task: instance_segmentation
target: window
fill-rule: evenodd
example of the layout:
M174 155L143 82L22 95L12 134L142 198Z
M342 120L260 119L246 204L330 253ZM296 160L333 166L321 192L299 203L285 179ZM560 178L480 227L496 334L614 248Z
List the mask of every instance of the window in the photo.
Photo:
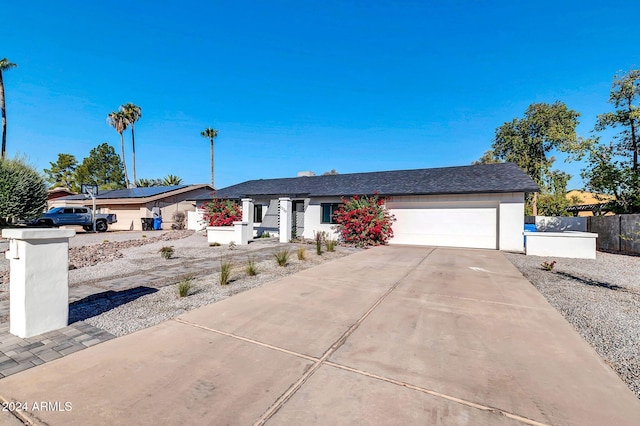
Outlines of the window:
M322 212L321 223L330 224L335 224L333 216L336 211L341 207L341 203L321 203L321 208Z
M88 209L86 208L76 208L75 211L75 213L78 213L83 214L88 213Z
M254 204L254 210L253 214L254 222L258 222L258 223L262 222L262 210L263 206L260 204Z
M72 214L74 213L73 208L64 208L63 210L58 213L65 214Z

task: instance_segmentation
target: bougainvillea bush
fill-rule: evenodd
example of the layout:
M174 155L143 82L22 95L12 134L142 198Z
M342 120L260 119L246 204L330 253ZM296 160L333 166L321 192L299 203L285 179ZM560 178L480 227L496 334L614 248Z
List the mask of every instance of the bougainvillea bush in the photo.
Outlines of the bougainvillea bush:
M234 201L215 199L206 203L201 207L204 211L204 218L208 225L209 226L232 226L233 222L242 220L242 210L240 205Z
M356 195L349 199L342 199L342 205L339 210L334 213L334 219L337 224L336 227L340 234L342 241L348 244L352 244L358 247L387 244L389 239L393 237L393 233L391 225L395 221L395 217L387 211L384 205L385 199L375 194L372 196L365 196L361 197Z

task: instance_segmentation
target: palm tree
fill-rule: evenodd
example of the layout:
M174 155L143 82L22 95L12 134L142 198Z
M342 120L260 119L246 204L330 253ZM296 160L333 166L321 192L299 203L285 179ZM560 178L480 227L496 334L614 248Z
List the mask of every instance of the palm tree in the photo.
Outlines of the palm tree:
M218 135L218 130L217 130L210 127L205 129L205 130L201 132L201 136L210 139L210 143L211 165L211 185L215 190L214 181L214 140Z
M135 123L142 117L141 108L137 105L130 103L121 106L120 111L124 114L127 124L131 126L132 142L132 155L133 177L133 182L136 183L136 172L135 149L135 144L134 127Z
M151 179L141 178L141 179L136 181L135 183L137 187L150 187L154 186L155 182Z
M174 186L181 185L183 182L182 178L179 177L175 175L169 174L164 178L162 182L164 186Z
M2 75L2 72L10 69L17 66L16 64L9 62L8 58L0 59L0 105L2 121L2 136L1 157L4 159L6 155L6 109L5 102L4 87Z
M108 113L107 123L113 127L120 135L121 140L122 156L122 166L124 171L127 188L130 186L126 165L125 156L125 151L124 138L123 134L127 127L128 123L122 111L115 111L109 114Z

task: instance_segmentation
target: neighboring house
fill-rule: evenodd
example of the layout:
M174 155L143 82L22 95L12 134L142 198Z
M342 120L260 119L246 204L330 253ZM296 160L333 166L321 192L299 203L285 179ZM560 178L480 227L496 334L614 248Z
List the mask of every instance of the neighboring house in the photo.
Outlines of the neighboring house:
M173 213L195 211L195 204L192 199L199 196L209 196L213 189L210 185L202 184L198 185L189 185L146 187L101 191L96 198L96 208L99 213L116 213L118 222L109 227L113 230L142 230L142 218L153 218L156 214L163 218L163 229L170 229L173 223ZM49 207L57 207L83 205L91 207L93 203L92 199L84 195L75 195L56 199L49 203Z
M579 190L571 190L567 192L566 197L571 205L565 210L575 216L587 217L590 216L613 215L614 213L609 210L609 202L615 200L615 196L604 194L600 194Z
M280 202L291 200L291 236L313 238L315 231L334 232L333 212L339 208L342 197L377 194L386 197L386 206L397 219L392 226L394 236L390 243L401 244L482 248L523 251L524 197L525 192L537 192L540 188L514 163L502 163L455 167L363 173L253 180L216 190L217 198L238 200L249 198L254 202L253 217L259 234L263 232L277 233L280 226ZM200 204L211 199L211 195L192 198Z
M76 195L76 193L64 187L58 187L56 188L50 189L48 190L47 201L49 202L58 198L64 197L72 195Z

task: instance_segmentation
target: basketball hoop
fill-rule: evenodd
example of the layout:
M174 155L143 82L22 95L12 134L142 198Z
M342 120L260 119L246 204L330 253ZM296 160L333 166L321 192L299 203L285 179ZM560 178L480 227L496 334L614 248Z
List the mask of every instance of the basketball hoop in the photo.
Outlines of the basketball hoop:
M96 232L96 197L98 194L98 185L88 184L81 184L81 192L92 199L93 203L92 214L93 232Z

